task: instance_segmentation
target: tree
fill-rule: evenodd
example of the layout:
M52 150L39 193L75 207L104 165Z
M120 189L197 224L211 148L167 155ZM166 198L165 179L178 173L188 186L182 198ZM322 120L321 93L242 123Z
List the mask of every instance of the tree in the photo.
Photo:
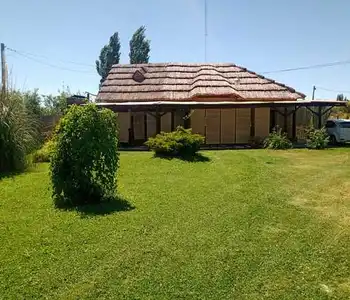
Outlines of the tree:
M100 55L98 60L96 60L96 69L98 73L101 77L100 83L103 84L102 83L106 78L113 64L118 64L120 60L120 42L118 32L116 32L110 37L109 44L105 45L101 50Z
M23 99L25 107L26 108L28 113L37 118L41 118L40 117L42 113L41 101L41 97L38 92L40 90L36 89L32 90L34 91L28 91L24 93L23 94Z
M136 30L131 39L129 43L130 49L129 57L130 59L130 64L147 63L148 63L149 59L150 45L150 40L147 40L145 34L145 30L146 30L145 26L142 26Z
M348 101L347 97L342 94L338 94L336 100L339 101Z
M43 114L46 115L54 115L63 114L64 112L67 108L67 97L71 96L71 94L70 90L68 86L63 86L61 90L58 90L59 95L55 96L51 94L49 95L43 95L43 105L44 103Z

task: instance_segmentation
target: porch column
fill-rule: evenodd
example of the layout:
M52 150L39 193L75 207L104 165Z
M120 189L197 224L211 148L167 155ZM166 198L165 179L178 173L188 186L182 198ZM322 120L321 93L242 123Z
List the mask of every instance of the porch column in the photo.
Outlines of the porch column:
M296 141L296 110L294 110L292 114L292 137L293 141Z
M156 117L156 134L159 134L161 130L161 115L158 109L157 109L155 117Z
M255 136L255 108L251 108L250 111L250 137L252 140Z
M129 131L129 137L128 141L129 145L133 145L134 143L134 117L132 113L132 111L130 111L130 128L128 129Z
M322 108L320 105L318 108L318 129L321 129L322 125L322 116L323 116L322 112Z
M284 117L284 129L283 127L284 133L285 131L288 135L288 110L286 106L284 109L284 115L283 113Z
M191 113L191 110L190 109L186 109L185 111L185 115L186 119L184 121L184 128L188 129L189 128L191 127L191 122L189 114Z

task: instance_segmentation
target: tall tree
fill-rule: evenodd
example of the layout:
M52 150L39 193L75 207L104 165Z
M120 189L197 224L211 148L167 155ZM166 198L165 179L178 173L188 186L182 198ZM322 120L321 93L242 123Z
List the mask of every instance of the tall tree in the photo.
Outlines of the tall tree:
M130 59L130 63L133 64L144 63L148 63L149 59L150 45L150 40L146 39L145 32L146 29L145 26L142 26L136 30L131 39L129 43L130 49L129 57Z
M339 101L348 101L347 97L342 94L338 94L336 100Z
M42 114L41 101L41 97L38 92L38 89L34 89L33 91L28 91L23 93L23 99L25 107L26 108L28 113L38 118L40 118L41 114Z
M98 73L101 77L100 83L102 83L106 78L113 64L118 64L120 60L120 42L118 32L116 32L111 36L108 44L104 46L101 50L100 55L98 60L96 60L96 69Z

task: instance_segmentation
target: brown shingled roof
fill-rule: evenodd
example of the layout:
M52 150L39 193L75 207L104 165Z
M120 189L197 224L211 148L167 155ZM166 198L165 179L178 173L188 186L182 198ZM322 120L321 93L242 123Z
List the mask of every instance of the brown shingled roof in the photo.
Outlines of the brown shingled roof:
M305 95L296 91L290 87L259 75L244 68L231 64L196 64L174 63L151 63L149 64L118 64L113 66L107 78L103 83L97 97L97 101L102 102L159 101L194 101L199 98L202 100L206 98L210 101L218 98L227 100L238 101L252 100L257 101L294 100L306 97Z

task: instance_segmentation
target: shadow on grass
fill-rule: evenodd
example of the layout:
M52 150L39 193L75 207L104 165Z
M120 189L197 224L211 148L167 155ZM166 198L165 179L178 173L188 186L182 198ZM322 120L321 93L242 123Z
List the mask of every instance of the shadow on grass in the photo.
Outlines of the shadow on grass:
M25 171L20 171L4 172L0 172L0 182L2 179L11 178L12 178L18 175L26 173L29 170L23 170Z
M58 209L68 211L76 211L83 217L88 217L108 215L117 212L134 210L135 208L131 203L124 199L120 197L114 197L99 203L93 204L86 204L75 206L70 206L56 203L55 207Z
M159 158L169 160L176 159L189 162L208 162L212 160L210 158L199 153L196 154L191 156L174 156L170 155L154 154L154 158Z

